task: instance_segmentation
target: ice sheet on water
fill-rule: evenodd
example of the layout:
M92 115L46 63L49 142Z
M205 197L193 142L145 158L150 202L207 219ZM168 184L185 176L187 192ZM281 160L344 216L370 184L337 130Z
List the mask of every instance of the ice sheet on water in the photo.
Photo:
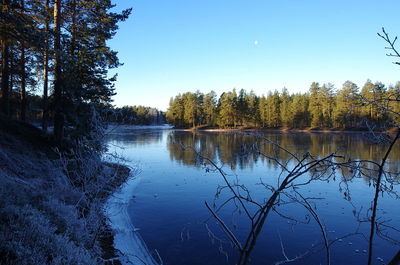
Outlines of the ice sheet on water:
M131 176L125 184L109 198L106 204L105 210L110 222L110 225L115 234L114 241L114 247L123 253L125 255L119 260L124 264L136 264L159 265L153 257L139 233L139 229L134 226L128 213L128 205L133 195L134 190L140 181L139 176Z

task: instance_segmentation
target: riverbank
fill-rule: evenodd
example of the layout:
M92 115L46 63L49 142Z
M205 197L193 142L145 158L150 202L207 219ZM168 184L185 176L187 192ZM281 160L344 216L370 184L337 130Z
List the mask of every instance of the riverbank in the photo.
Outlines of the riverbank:
M254 127L232 128L214 128L206 127L184 128L173 128L174 130L191 131L216 132L273 132L292 133L290 132L297 133L362 133L369 132L368 128L315 128L311 127L299 129L297 128L289 128L285 127L269 128ZM378 130L375 132L386 133L397 133L398 128L394 127L388 129Z
M183 128L175 127L169 124L155 125L137 125L115 124L110 123L107 127L107 134L122 134L131 133L137 130L167 130L171 129L179 131L220 132L269 132L292 133L364 133L369 132L369 128L317 128L313 127L301 128L276 127L272 128L254 127L221 128L208 126L199 126L191 128ZM383 133L392 134L396 133L399 128L393 127L388 129L387 128L378 130L373 130L377 133Z
M121 255L114 247L114 235L115 231L110 225L108 216L104 208L107 201L120 186L132 178L133 172L125 166L115 163L105 162L95 155L82 157L60 153L55 147L49 136L32 125L25 123L0 117L0 180L2 184L0 188L0 254L0 264L120 264Z

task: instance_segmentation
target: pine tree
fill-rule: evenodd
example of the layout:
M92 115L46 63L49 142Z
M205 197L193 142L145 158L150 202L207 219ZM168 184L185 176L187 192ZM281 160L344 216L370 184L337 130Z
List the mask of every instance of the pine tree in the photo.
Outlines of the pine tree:
M54 103L55 107L54 128L55 135L58 140L62 139L63 128L65 123L73 130L75 135L86 135L90 129L85 121L91 118L92 112L92 106L103 106L109 104L111 96L115 94L113 84L115 77L107 78L108 69L118 67L120 64L115 52L107 46L107 41L114 36L118 27L117 23L126 19L132 10L128 9L118 13L109 12L113 6L109 0L64 0L63 10L59 9L60 0L56 0L54 7L54 54ZM64 41L67 45L59 46L59 39L62 34L58 34L60 22L64 23L63 28L67 28L67 32L62 32ZM80 116L74 115L79 112ZM61 51L64 56L60 56ZM61 20L61 11L63 16Z
M43 22L44 26L44 36L43 59L43 88L42 111L42 130L47 131L49 115L48 93L49 89L48 90L49 78L49 60L50 52L49 54L50 32L50 0L45 0L45 5Z
M282 125L286 127L288 127L292 125L293 114L291 108L290 109L292 99L291 98L286 87L282 91L280 98L281 98L281 103L280 110Z
M22 119L26 119L27 95L27 87L32 78L29 78L30 71L28 71L28 62L32 60L33 54L33 49L38 50L41 45L42 35L41 31L37 24L37 18L40 12L41 3L37 1L21 0L17 1L9 0L2 0L0 15L0 24L1 32L0 36L2 49L2 57L1 72L2 80L1 84L2 94L2 110L4 114L9 115L18 111L19 115ZM10 100L14 100L13 105L13 109L10 108ZM18 89L18 99L13 91ZM19 111L14 106L18 104L20 107Z
M237 123L237 95L235 89L231 92L223 93L220 98L219 100L218 109L219 116L218 123L221 127L236 127Z
M386 114L380 109L378 107L383 99L385 95L386 91L385 87L382 83L378 82L374 84L369 80L367 80L362 89L361 92L362 101L364 102L364 105L361 109L361 114L367 121L378 124L383 125L387 118Z
M334 123L335 127L340 127L344 128L360 126L358 119L359 115L358 98L358 89L357 85L350 81L346 81L343 85L341 89L337 92L336 99L336 103L334 111Z
M390 99L389 100L388 109L389 107L390 112L389 114L391 119L396 126L400 126L400 81L398 81L395 86L390 86L387 92L386 98Z
M217 108L217 104L216 93L213 91L211 91L204 96L203 103L203 107L205 123L206 124L210 126L215 126L216 124L217 113L216 112Z
M262 127L266 127L268 123L268 119L267 114L268 114L267 107L266 98L263 94L262 98L261 96L259 102L258 106L258 110L260 117L261 125Z
M277 127L281 126L280 100L279 93L276 89L274 92L275 93L269 92L266 99L266 126L269 127Z
M61 70L61 56L62 52L61 41L61 6L62 0L54 0L54 11L53 15L54 23L54 79L53 83L54 97L55 112L54 117L54 134L56 141L60 144L63 138L64 134L64 112L63 114L64 106L64 101L62 89Z
M293 98L292 102L290 106L291 112L293 116L291 126L293 128L304 128L310 126L310 119L311 121L309 110L309 95L307 94L295 94L291 97Z
M11 16L11 8L9 0L2 0L1 17L2 17L1 24L1 45L2 55L1 74L2 80L1 84L2 98L2 111L5 115L9 116L9 102L10 86L9 81L10 83L9 76L9 44L11 37L9 34L11 31L9 27L9 23Z
M175 98L171 98L169 105L169 107L166 114L168 124L169 123L171 123L175 125L175 126L182 127L184 126L184 102L181 94L178 94Z
M200 109L199 107L200 101L198 95L195 93L187 92L182 95L183 100L184 104L184 119L186 126L195 128L197 124L198 126L199 120Z
M323 126L323 115L321 101L320 97L321 95L321 89L318 83L314 82L311 85L309 92L310 93L309 106L309 110L311 117L311 126L314 127L318 127Z
M331 128L333 124L333 111L335 102L334 99L334 87L332 84L328 83L327 84L323 84L323 85L320 90L320 94L319 98L321 106L322 118L322 126L329 128Z
M20 114L21 120L25 120L26 118L26 109L27 101L26 96L27 98L26 91L26 71L25 44L25 40L21 38L20 43L20 53L21 51L20 58L20 67L21 75L20 73L21 79L21 91L20 95L21 99L21 107ZM21 11L22 15L25 15L25 1L21 0Z
M237 99L237 103L236 107L237 113L236 119L238 124L242 126L247 122L247 118L246 115L248 111L248 107L246 99L247 98L247 94L245 90L244 89L240 89Z
M265 118L266 127L274 127L274 115L276 115L276 113L274 107L274 102L273 95L271 91L269 91L266 98L266 104L265 102L266 112L266 120ZM279 113L278 115L280 115Z
M247 125L256 126L259 124L260 120L260 115L258 105L259 107L259 97L253 92L255 91L250 91L250 93L246 93L245 102L246 100L246 107L245 118Z

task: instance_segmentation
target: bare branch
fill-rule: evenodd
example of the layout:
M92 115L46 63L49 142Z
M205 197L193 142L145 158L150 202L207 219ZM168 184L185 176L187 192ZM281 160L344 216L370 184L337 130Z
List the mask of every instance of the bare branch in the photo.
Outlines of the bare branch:
M386 54L388 55L386 56L396 57L400 58L400 54L397 50L395 46L395 44L397 40L397 35L392 41L389 36L389 35L385 30L383 26L382 28L382 33L377 33L377 35L383 39L383 40L389 44L389 47L385 47L385 49L391 50L393 53ZM400 62L392 62L395 64L400 65Z
M380 188L382 177L384 173L384 167L387 159L393 147L399 138L400 136L400 131L399 129L396 135L396 136L391 143L386 153L385 154L379 167L379 171L376 183L375 194L373 202L373 204L371 222L370 233L369 244L368 261L368 265L369 265L373 262L372 261L373 241L375 232L376 222L376 215L378 200L380 189Z
M237 239L233 233L226 225L211 208L206 201L205 204L207 208L212 214L214 217L220 224L223 228L224 230L229 236L232 241L235 245L238 250L242 251L242 247L240 243Z

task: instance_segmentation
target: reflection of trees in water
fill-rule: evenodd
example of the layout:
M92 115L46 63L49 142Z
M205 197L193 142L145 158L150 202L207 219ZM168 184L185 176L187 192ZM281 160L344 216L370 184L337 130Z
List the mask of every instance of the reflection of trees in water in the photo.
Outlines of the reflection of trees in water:
M393 244L400 244L398 239L387 232L400 232L389 220L376 219L378 195L385 193L398 198L398 194L393 189L393 185L398 183L398 177L391 180L390 175L385 166L386 157L390 153L399 135L388 146L367 144L356 135L341 135L307 134L293 135L287 134L264 137L260 135L242 133L234 134L220 134L214 136L216 152L212 153L202 147L202 141L207 141L210 135L193 133L190 139L183 134L178 137L171 135L169 139L171 149L176 142L177 154L189 153L191 157L189 161L190 166L195 163L206 167L206 171L213 170L219 172L224 181L225 185L219 185L213 201L213 206L205 202L207 208L223 230L232 245L240 253L236 264L246 265L250 264L252 253L266 221L271 212L295 223L310 224L310 215L321 231L323 241L291 259L285 253L281 238L282 253L285 259L275 264L282 264L301 260L321 251L320 244L326 251L326 264L330 264L331 246L344 238L364 235L358 228L364 223L370 223L371 230L368 245L368 257L371 261L375 230L377 235ZM341 172L342 177L339 181L339 191L353 207L353 214L359 227L353 232L348 232L339 238L333 239L328 237L326 227L316 211L316 201L323 198L302 196L303 188L315 181L329 181L336 178L336 172ZM226 160L230 160L232 168L248 166L258 159L262 159L278 169L277 184L270 184L261 179L259 184L266 188L264 195L259 198L244 184L240 182L240 178L230 179L223 169L223 165ZM362 177L374 186L376 191L373 206L363 211L363 206L359 210L352 202L348 182L356 177ZM281 210L294 203L302 206L310 213L304 222L295 216L290 216ZM236 228L235 218L243 214L244 218L248 218L248 232L245 237L240 240L235 233ZM208 218L206 224L211 239L220 242L220 249L223 248L224 240L217 236L208 228ZM227 218L226 214L222 214L223 209L232 210L231 219ZM398 150L392 154L392 161L398 161ZM385 157L380 161L375 157Z
M252 168L257 161L261 161L269 167L277 168L277 162L266 158L264 155L275 157L281 163L287 163L290 158L289 154L274 146L254 139L254 137L240 133L218 133L196 132L184 132L174 131L169 134L167 141L167 148L169 151L171 160L175 160L185 165L196 166L196 155L194 151L181 149L178 144L195 147L198 152L211 159L230 166L233 169ZM388 147L384 144L375 144L368 142L367 138L360 134L337 134L331 133L325 134L303 133L283 133L279 134L267 135L270 140L278 143L283 147L294 153L299 154L309 152L314 155L319 157L323 157L335 152L339 154L343 155L347 158L363 160L379 161ZM389 171L395 172L399 171L400 146L397 143L397 148L394 148L390 156L387 167ZM343 175L350 178L354 174L347 169L343 173ZM365 166L371 167L373 165L369 164ZM368 169L364 169L367 175ZM253 152L256 150L260 152Z
M217 216L221 213L222 222L227 221L228 228L235 232L235 220L241 218L241 231L246 230L237 204L230 204L241 200L245 202L245 208L256 213L251 221L261 218L258 225L251 225L248 242L237 247L244 258L240 264L247 264L257 240L258 235L252 236L253 231L261 231L264 221L270 210L279 216L291 218L292 203L296 203L306 208L318 224L324 236L327 252L332 244L342 239L328 238L324 227L311 206L317 205L313 198L304 197L300 194L301 188L309 184L309 180L328 181L334 177L334 171L338 172L339 191L350 204L354 206L350 194L353 195L347 182L356 177L363 178L366 183L370 183L372 189L379 170L377 165L366 161L380 161L388 148L387 144L373 144L363 135L354 133L348 134L328 134L298 133L264 134L270 141L244 133L220 133L175 131L159 132L155 131L130 135L115 136L111 138L114 144L144 146L154 143L160 143L163 139L163 132L167 136L166 146L169 152L170 159L184 165L200 167L209 166L211 161L215 161L221 169L226 168L237 169L250 168L260 162L267 167L273 168L275 172L283 171L282 165L288 166L287 176L294 175L290 171L296 169L296 162L294 154L302 161L300 165L314 162L314 166L308 167L304 178L296 178L300 183L293 182L292 186L286 186L277 193L278 187L269 185L268 178L263 178L259 184L265 185L264 197L259 198L256 190L247 190L245 184L240 183L240 178L229 178L226 186L218 187L217 195L213 202L218 208L208 205L211 212ZM398 143L391 153L386 170L393 172L399 172L400 147ZM369 222L372 208L354 208L354 215L360 224ZM336 152L345 158L333 157L329 164L319 164L315 161ZM389 229L388 224L380 220L376 223L377 234ZM388 181L382 183L382 193L390 194L392 182ZM225 214L233 209L231 225ZM321 245L316 245L316 249L310 249L310 255L319 249ZM290 153L270 143L275 142L280 146L290 151ZM334 162L341 163L347 163L341 167ZM300 223L300 219L287 220ZM209 158L210 163L206 165L205 158ZM215 228L210 226L210 234ZM308 156L304 158L303 154L313 154ZM227 192L230 185L233 190ZM285 178L279 175L280 181ZM352 235L351 233L341 238ZM190 148L184 147L193 147L195 151Z
M167 148L169 151L171 160L175 160L186 165L196 166L196 153L191 150L184 150L180 145L193 147L200 151L203 155L227 165L232 169L236 169L238 167L241 169L251 167L258 161L259 155L247 151L255 142L248 136L237 134L211 133L193 132L182 132L176 131L169 134L167 141Z

